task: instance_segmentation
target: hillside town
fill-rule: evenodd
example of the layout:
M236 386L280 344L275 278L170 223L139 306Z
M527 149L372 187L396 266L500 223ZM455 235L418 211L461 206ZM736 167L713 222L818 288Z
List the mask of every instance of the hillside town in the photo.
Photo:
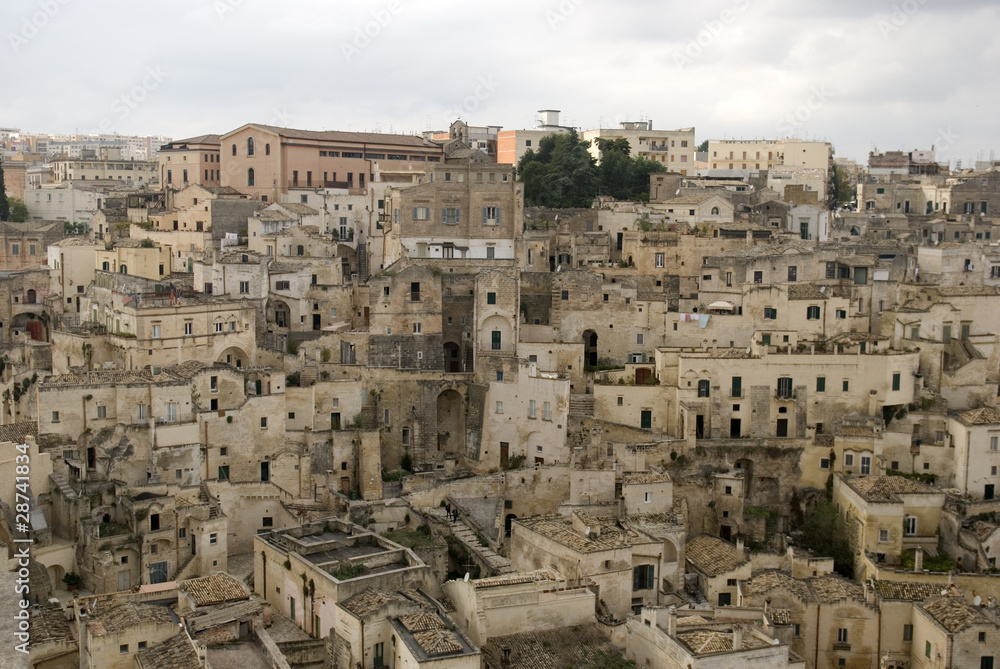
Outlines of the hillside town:
M544 109L531 129L454 122L443 129L416 134L294 129L256 122L188 138L29 134L0 128L0 534L26 615L11 637L29 645L32 669L371 669L649 669L992 669L1000 651L1000 160L960 166L941 159L934 148L872 151L865 164L839 157L830 142L797 138L705 139L692 127L661 129L648 119L583 130Z

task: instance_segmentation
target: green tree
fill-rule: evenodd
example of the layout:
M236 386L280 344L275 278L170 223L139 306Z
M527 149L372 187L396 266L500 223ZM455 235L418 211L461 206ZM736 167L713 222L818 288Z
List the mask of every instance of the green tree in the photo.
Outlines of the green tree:
M2 161L0 161L0 221L5 221L9 219L10 213L10 209L8 200L5 191L4 175Z
M580 139L574 130L567 133L546 136L539 141L538 151L528 150L522 157L518 165L519 180L524 183L525 205L558 208L589 207L597 191L598 179L595 161L588 151L590 143Z
M649 174L656 172L665 172L663 164L640 157L630 157L630 145L627 139L619 138L617 139L596 139L597 144L601 152L601 163L599 168L600 186L600 193L621 200L638 200L649 201Z
M824 502L816 507L813 512L803 523L801 541L803 546L821 557L833 557L836 571L848 578L854 578L854 557L848 539L846 522L833 502Z
M850 176L846 170L834 163L833 168L833 203L834 207L842 207L848 203L853 197L853 188L851 184Z
M9 206L9 215L7 219L11 222L26 222L28 219L28 211L26 205L20 198L8 198Z
M705 139L702 143L697 146L696 151L699 152L707 152L709 147L709 140Z

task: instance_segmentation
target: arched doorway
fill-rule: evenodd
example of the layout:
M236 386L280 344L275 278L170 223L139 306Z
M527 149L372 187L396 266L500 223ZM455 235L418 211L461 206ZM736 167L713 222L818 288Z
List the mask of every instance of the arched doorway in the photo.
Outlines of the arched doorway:
M464 443L465 422L463 397L456 390L448 389L439 394L437 400L437 446L439 451L450 453L457 453Z
M505 537L510 537L512 530L512 521L518 517L514 514L507 514L505 518L504 524L505 532Z
M26 294L26 302L29 304L35 304L37 296L35 289L29 289Z
M291 312L289 307L283 300L274 300L271 304L269 316L269 321L279 328L286 328L290 327L290 316Z
M586 330L583 334L584 351L585 364L592 367L596 367L598 363L598 351L597 346L598 340L598 336L596 332L592 330Z
M444 367L446 372L453 373L457 373L462 371L462 362L460 356L460 348L458 344L453 342L446 342L444 345Z
M249 356L239 347L228 347L220 354L217 360L219 362L224 362L237 368L241 368L249 365Z

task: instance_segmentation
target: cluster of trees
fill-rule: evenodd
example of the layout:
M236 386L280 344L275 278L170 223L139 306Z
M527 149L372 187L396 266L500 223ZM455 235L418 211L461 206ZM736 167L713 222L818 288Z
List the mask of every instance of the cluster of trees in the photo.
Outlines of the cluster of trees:
M7 198L5 191L4 177L2 164L0 164L0 221L20 222L24 222L28 220L28 212L25 203L21 200L17 198Z
M526 206L539 206L555 208L585 208L590 206L595 195L605 195L620 200L649 200L649 174L666 171L662 164L640 157L630 157L630 143L625 139L596 139L601 155L600 166L589 152L590 142L581 140L575 131L549 135L540 140L537 150L529 149L518 163L519 180L524 183L525 202Z

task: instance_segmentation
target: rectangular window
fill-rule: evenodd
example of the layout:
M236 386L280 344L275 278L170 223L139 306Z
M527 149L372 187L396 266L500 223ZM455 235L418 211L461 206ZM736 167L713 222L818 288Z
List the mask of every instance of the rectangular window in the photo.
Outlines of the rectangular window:
M849 467L853 466L854 462L854 453L844 453L844 463L845 467Z
M188 322L184 323L184 334L185 336L189 336L193 334L193 325L191 322Z
M764 308L764 320L775 320L777 317L777 310L773 308Z
M849 380L845 379L844 379L842 383L842 391L844 392L848 392L849 390Z
M422 330L422 324L420 323L413 323L412 328L413 326L413 334L421 334Z
M901 384L901 373L894 373L892 376L892 391L899 391Z
M218 481L229 481L229 465L218 466Z
M413 220L430 220L430 207L413 207Z
M845 628L838 628L838 643L844 644L848 643L848 630Z
M753 278L753 282L756 284L761 284L763 280L763 271L754 271Z
M495 413L499 414L503 414L503 402L501 401L496 401L495 412Z
M411 296L411 301L415 302L421 300L420 293L420 282L411 282L411 290L410 288Z
M536 418L536 400L529 400L528 417L531 418Z
M830 462L829 458L821 458L820 461L820 469L823 470L828 470L830 467Z
M929 641L925 641L925 657L929 659L931 658L932 649L931 642Z
M825 392L825 381L826 381L825 377L817 377L816 382L816 392Z
M551 403L547 401L543 403L543 420L551 421Z
M107 416L107 407L103 405L97 405L97 419L105 419Z
M879 543L887 543L889 540L889 529L879 529L878 540Z
M391 418L390 409L386 408L387 409L383 409L383 426L390 426L391 424L390 416Z
M52 421L50 422L56 423L60 422L60 420L59 411L52 411Z
M847 313L845 309L837 309L835 312L835 316L837 320L842 320L846 319L846 313Z
M793 282L797 281L797 266L789 266L787 269L788 281Z
M633 568L633 591L643 590L647 590L655 588L655 565L641 565Z
M710 380L698 380L698 387L697 396L706 398L710 396Z
M495 305L496 303L496 293L494 292L488 292L487 295L487 303L490 305Z
M119 646L119 650L120 654L128 654L129 650L129 645L127 644L122 644Z
M782 377L777 380L777 394L779 398L788 399L792 397L793 391L793 380L789 377Z
M500 331L493 331L491 334L491 350L501 350L502 339L502 335Z
M904 536L917 536L917 517L913 516L906 516L904 519Z
M644 343L644 334L640 333L636 335L636 341L637 345L643 345Z
M742 377L732 377L731 384L731 397L736 398L742 397Z
M159 514L150 514L150 532L157 531L160 529L160 518Z
M655 253L655 267L659 268L663 268L665 265L665 253Z
M239 284L239 290L240 294L249 294L249 281L240 281Z
M913 624L904 624L903 629L903 642L912 642L913 638Z
M483 225L490 226L495 226L500 224L500 207L482 207Z
M819 320L820 316L820 306L808 306L807 309L807 320Z
M215 323L215 333L219 333L223 332L224 327L223 329L224 324L220 322L219 323Z
M209 537L209 541L210 545L214 545L218 543L218 538L217 533L210 533Z
M496 381L499 382L503 382L504 377L503 376L503 371L497 371L496 374Z
M449 208L442 208L442 224L447 224L456 225L460 223L460 208Z
M998 441L1000 441L1000 437L996 436L991 436L989 442L989 451L998 451Z

